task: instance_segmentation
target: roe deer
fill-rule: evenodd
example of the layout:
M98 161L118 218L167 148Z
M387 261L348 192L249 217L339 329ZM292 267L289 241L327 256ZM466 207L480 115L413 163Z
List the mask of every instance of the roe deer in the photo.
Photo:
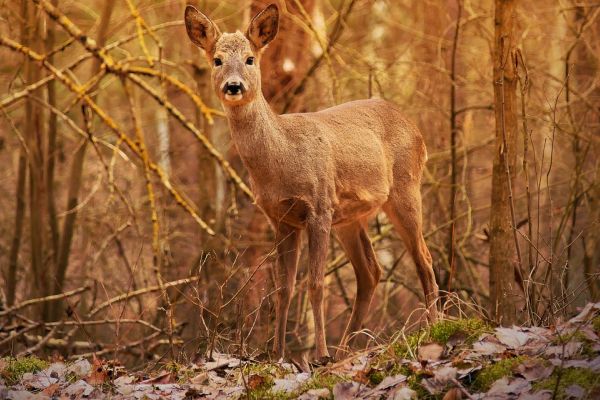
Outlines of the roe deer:
M422 234L420 181L427 156L423 138L414 124L405 119L397 106L387 101L375 99L350 102L318 112L276 115L265 100L261 90L260 58L262 50L278 33L279 13L277 6L271 5L254 17L245 33L222 33L211 20L192 6L186 6L185 23L188 35L192 42L204 50L212 69L212 84L223 106L229 123L232 139L248 172L257 203L265 212L277 233L277 255L276 276L277 292L274 352L279 359L284 356L286 324L296 278L301 230L307 229L309 252L309 290L315 325L316 358L324 361L330 358L326 344L323 304L323 285L330 233L332 226L354 269L357 283L357 292L351 316L342 339L341 348L346 348L351 334L359 330L369 308L381 271L367 233L367 221L382 208L412 254L423 289L430 322L436 319L438 290L432 266L432 260Z

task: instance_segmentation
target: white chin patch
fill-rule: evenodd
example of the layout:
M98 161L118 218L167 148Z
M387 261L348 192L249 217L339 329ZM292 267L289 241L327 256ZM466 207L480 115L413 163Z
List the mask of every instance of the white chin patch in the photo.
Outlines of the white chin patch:
M239 93L234 95L230 94L225 94L225 99L228 101L232 102L236 102L241 100L243 96L241 93Z

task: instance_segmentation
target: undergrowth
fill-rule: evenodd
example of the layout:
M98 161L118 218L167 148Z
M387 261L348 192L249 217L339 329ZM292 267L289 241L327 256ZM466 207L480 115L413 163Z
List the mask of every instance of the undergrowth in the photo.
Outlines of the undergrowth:
M17 383L25 373L33 373L41 371L49 366L48 362L33 356L26 357L14 358L11 357L0 360L5 364L0 373L3 379L10 385Z
M598 373L586 368L556 368L550 377L533 385L534 390L549 390L556 394L555 399L566 399L571 397L564 391L572 385L577 385L584 389L587 393L585 398L599 398L595 396L600 395L600 384Z
M489 364L480 371L470 387L480 392L485 392L491 387L493 383L502 378L512 375L516 367L527 359L526 357L522 356L503 359L497 362Z
M491 332L492 328L482 320L474 318L469 319L447 320L443 320L439 321L428 328L424 328L405 337L399 336L394 342L394 348L396 355L402 358L414 358L420 345L433 342L443 345L447 344L453 338L460 336L460 342L469 345L475 342L482 333Z

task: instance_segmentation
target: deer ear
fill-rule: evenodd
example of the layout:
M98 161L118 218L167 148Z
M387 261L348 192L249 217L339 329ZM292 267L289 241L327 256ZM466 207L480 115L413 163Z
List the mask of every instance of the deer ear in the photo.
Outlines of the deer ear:
M247 31L246 36L252 44L257 50L261 49L274 39L278 31L279 21L279 12L278 8L275 4L271 4L261 12L254 17L250 23Z
M220 32L214 23L202 13L192 6L188 5L185 10L185 24L188 36L193 43L204 50L208 53L213 52L215 44L220 34Z

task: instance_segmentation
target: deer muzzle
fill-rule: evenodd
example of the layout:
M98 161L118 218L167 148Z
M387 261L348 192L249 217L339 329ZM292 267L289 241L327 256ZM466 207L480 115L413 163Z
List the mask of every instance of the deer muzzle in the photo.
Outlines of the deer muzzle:
M234 96L239 94L243 94L246 90L243 83L240 81L228 81L230 82L226 82L223 86L223 93L226 95L230 95Z

